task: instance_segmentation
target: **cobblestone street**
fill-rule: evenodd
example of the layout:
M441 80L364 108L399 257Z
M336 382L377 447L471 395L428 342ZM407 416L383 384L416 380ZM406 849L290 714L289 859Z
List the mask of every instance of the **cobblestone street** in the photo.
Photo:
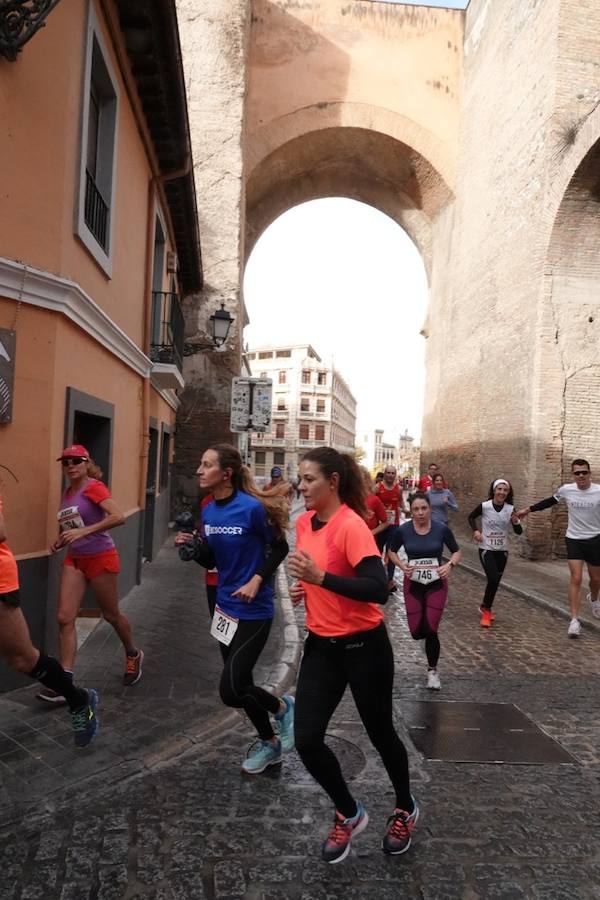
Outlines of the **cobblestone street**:
M2 827L0 900L109 900L141 898L180 900L243 898L250 900L313 900L404 897L437 900L488 898L535 898L539 900L600 897L599 810L600 711L598 707L600 635L587 629L579 640L567 640L564 619L501 589L497 599L497 621L489 632L479 628L477 610L483 582L462 570L453 576L449 605L442 626L441 692L433 696L425 690L423 647L409 639L401 599L391 600L386 617L396 652L396 708L400 730L409 747L414 790L423 811L408 854L386 859L379 847L393 800L385 774L356 720L353 704L345 698L329 730L357 796L366 804L371 820L367 831L355 840L349 859L337 867L320 862L319 848L332 816L330 805L292 752L280 767L252 780L241 778L238 768L251 741L250 731L241 723L206 738L177 758L111 786L111 770L79 799L74 795L26 806ZM512 702L572 754L577 763L564 765L501 765L426 761L415 751L402 718L401 702L420 699ZM102 752L110 734L103 733L91 753ZM222 712L215 694L214 713Z

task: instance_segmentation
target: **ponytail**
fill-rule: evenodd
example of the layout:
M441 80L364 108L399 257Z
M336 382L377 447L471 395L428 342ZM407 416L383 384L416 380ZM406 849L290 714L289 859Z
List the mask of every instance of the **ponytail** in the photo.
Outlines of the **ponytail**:
M231 483L233 487L258 499L265 509L270 523L274 528L278 537L285 537L286 531L289 524L289 504L285 498L281 496L281 491L276 488L265 491L258 488L248 467L243 464L239 451L231 445L223 443L212 445L209 449L217 453L220 469L232 469Z
M368 515L366 503L367 492L361 470L353 456L346 454L342 454L330 447L321 447L309 451L303 456L301 461L311 461L318 464L325 477L330 478L336 472L339 477L338 493L341 501L348 506L366 521Z

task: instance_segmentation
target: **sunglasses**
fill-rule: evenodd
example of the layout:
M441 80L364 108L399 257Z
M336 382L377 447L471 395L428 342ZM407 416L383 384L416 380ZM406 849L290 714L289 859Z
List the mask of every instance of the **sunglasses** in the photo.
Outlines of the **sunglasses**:
M82 463L87 462L87 457L69 457L61 459L61 463L64 468L70 465L78 465Z
M591 474L590 470L574 470L572 475L576 477L581 476L585 476Z

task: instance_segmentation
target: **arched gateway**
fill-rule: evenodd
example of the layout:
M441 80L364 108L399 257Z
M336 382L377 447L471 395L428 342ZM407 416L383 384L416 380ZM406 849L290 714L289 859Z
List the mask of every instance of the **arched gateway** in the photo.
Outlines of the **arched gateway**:
M588 455L600 468L600 431L581 429L600 373L589 348L596 343L600 320L597 296L590 287L582 307L581 278L590 284L589 238L597 222L592 150L600 74L585 62L594 44L600 58L600 8L583 12L576 0L470 1L467 12L369 0L177 0L188 90L206 284L202 297L188 298L186 382L178 423L180 495L193 492L192 472L200 446L227 434L230 377L239 372L240 334L245 315L240 285L246 258L260 234L283 211L305 200L341 195L372 204L397 221L411 236L423 256L429 277L430 300L427 324L427 384L422 448L449 473L464 507L477 500L492 476L502 474L513 481L519 502L548 493L569 453ZM204 351L207 319L221 301L236 315L237 337L222 355ZM553 533L560 527L531 522L525 551L540 556L555 549ZM586 192L585 222L575 212L583 184Z

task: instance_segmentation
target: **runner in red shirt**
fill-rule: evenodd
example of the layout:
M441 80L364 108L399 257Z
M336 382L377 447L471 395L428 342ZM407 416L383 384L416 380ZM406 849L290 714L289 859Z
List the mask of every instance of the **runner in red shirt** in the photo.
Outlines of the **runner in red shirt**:
M366 493L367 517L367 524L372 533L375 538L378 548L382 553L385 542L385 534L388 526L386 509L380 499L374 494L375 486L369 472L365 467L360 467Z
M289 571L298 581L289 589L293 603L305 602L307 634L297 687L295 714L296 747L305 767L335 803L334 824L322 848L322 858L329 863L341 862L348 854L352 837L365 829L369 819L363 805L352 796L336 758L324 741L327 726L348 685L371 742L380 755L395 790L395 805L383 842L383 851L392 855L403 853L410 847L412 829L418 817L418 807L410 792L407 751L395 730L392 713L393 655L381 608L388 596L385 574L375 541L365 521L365 491L359 468L353 458L328 447L308 451L300 463L302 493L308 510L297 520L297 544L289 562Z
M433 486L433 481L434 477L439 471L439 467L434 463L430 463L427 468L427 473L419 478L417 485L417 491L425 493ZM444 479L443 486L444 488L448 488L448 484Z
M395 530L400 524L400 513L403 508L403 496L401 487L397 484L397 469L391 465L385 468L383 481L378 485L376 494L383 504L386 510L388 528L383 532L382 544L386 549ZM395 566L386 555L388 582L389 590L394 592L397 588L394 578Z

